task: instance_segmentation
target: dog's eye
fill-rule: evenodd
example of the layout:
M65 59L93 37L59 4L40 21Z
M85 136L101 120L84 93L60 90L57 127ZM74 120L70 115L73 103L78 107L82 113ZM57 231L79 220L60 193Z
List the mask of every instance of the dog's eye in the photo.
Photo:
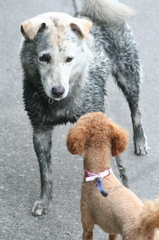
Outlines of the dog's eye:
M66 60L67 63L72 61L73 59L73 57L67 57Z
M51 58L50 54L43 54L43 55L39 57L39 60L42 62L46 62L47 64L51 62Z

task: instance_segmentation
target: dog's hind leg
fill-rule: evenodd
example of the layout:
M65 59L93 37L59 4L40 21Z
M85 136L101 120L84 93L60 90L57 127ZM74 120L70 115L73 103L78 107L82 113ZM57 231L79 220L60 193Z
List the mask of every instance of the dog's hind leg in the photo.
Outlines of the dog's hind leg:
M147 152L147 147L146 136L145 136L142 124L141 117L141 113L139 107L140 82L140 71L134 68L139 68L139 65L136 63L132 63L130 64L128 60L127 63L121 63L121 66L118 66L118 68L115 74L113 74L118 85L122 90L128 102L131 113L131 114L133 129L134 137L133 135L134 142L134 146L136 155L145 155Z
M32 209L32 213L34 216L38 216L48 212L48 210L51 204L52 198L52 171L51 152L51 147L52 143L51 139L52 135L52 129L43 130L41 129L35 129L34 127L33 138L34 147L39 163L41 182L41 190L40 199L34 203L34 205Z

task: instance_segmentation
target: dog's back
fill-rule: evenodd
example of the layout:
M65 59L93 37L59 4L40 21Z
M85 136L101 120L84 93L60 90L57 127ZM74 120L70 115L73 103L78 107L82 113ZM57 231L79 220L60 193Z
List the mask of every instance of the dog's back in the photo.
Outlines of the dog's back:
M82 185L81 206L86 206L88 202L90 206L87 206L88 213L87 214L83 212L81 213L85 216L91 214L93 220L94 218L94 223L98 225L106 232L111 234L127 232L133 231L138 226L134 224L138 218L141 211L141 206L143 206L142 202L138 199L136 195L127 188L123 186L119 180L117 179L113 173L106 178L103 178L102 182L103 186L108 192L108 197L104 198L99 191L94 181L90 182L86 182L85 177Z
M159 206L159 199L156 199L153 203L153 201L148 202L144 205L138 197L131 191L127 188L123 186L113 173L107 178L103 179L103 187L108 191L108 195L105 199L98 190L97 185L93 182L86 182L85 177L82 185L81 202L81 207L82 221L85 227L88 224L85 222L91 222L90 226L97 224L104 231L112 235L120 234L124 239L133 240L159 240L159 230L156 229L159 227L159 212L158 214Z

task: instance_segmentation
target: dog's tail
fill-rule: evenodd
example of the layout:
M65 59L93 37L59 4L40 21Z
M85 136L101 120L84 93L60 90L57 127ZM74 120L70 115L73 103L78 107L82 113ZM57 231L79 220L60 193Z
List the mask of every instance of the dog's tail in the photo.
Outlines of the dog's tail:
M157 198L157 199L153 201L151 200L146 201L140 216L140 228L143 233L147 233L148 234L153 233L156 228L159 228L159 198Z
M113 24L111 23L119 24L129 19L134 15L134 11L129 7L124 4L120 3L116 0L82 0L82 9L81 14L90 18L94 21L96 21L104 23Z

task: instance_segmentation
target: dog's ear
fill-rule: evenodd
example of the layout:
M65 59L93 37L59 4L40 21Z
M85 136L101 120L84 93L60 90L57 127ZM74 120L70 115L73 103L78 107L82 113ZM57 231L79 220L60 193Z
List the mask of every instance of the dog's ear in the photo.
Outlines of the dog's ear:
M92 22L88 20L83 19L79 19L73 18L73 20L70 24L71 27L73 31L77 31L79 35L85 38L88 38L89 34L90 31L92 26Z
M71 152L73 154L77 154L82 155L80 154L84 153L85 144L86 142L86 138L87 132L85 128L79 127L76 125L72 127L69 131L66 142L67 147L70 153Z
M26 40L27 39L33 40L39 31L40 32L44 31L44 30L46 27L46 23L44 22L33 19L30 20L26 21L25 21L21 23L21 32Z
M129 134L128 131L125 130L119 126L113 123L112 123L110 127L111 139L111 148L112 156L117 156L121 154L127 147L128 143L128 138Z

